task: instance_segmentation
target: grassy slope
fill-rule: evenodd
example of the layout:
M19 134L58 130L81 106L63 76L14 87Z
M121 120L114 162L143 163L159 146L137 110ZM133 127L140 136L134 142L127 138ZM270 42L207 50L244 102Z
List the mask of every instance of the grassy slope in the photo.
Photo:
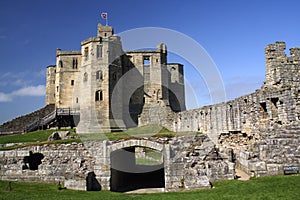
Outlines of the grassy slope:
M182 200L187 199L226 199L230 200L235 199L299 199L300 193L299 187L300 185L300 175L296 176L285 176L265 177L253 179L245 182L235 180L233 181L226 181L213 184L215 188L210 190L205 190L185 192L171 193L146 194L136 195L131 195L119 193L113 193L108 191L94 192L63 190L61 191L57 190L55 185L51 184L29 183L20 183L16 182L12 183L12 192L7 191L8 182L0 181L0 199L51 199L108 199L145 199L160 200L164 199L169 200L178 199Z
M93 141L112 140L127 139L137 137L151 136L168 137L173 137L175 134L167 129L157 125L148 125L146 126L128 129L127 131L121 132L117 132L101 134L83 134L79 135L81 139L75 139L61 140L50 142L51 143L65 143L85 141ZM46 143L50 143L46 141L50 135L57 130L39 130L41 131L29 132L31 133L11 135L0 136L0 144L15 143L26 143L21 146L17 146L4 148L0 148L0 150L7 150L19 147L33 145L37 145ZM73 128L71 131L71 134L76 135ZM66 131L64 130L58 130L61 131Z

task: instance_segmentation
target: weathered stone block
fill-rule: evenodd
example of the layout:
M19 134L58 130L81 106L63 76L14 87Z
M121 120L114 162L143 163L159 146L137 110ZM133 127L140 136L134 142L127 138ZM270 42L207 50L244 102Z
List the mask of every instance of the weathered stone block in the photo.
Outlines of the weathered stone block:
M72 179L68 179L64 181L64 185L67 189L78 190L84 190L85 192L86 188L86 180L78 180Z
M266 163L264 162L249 162L249 170L252 171L266 171Z

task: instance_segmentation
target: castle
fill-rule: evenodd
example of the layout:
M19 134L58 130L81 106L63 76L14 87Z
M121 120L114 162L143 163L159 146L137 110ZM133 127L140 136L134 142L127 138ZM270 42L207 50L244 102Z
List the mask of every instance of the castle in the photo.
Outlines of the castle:
M300 48L290 48L290 57L285 54L286 45L283 41L267 45L265 49L266 61L266 79L261 88L250 94L225 102L185 111L183 68L181 64L167 62L167 45L159 44L156 50L145 50L123 51L120 38L113 34L112 27L98 24L98 37L83 41L81 51L62 51L58 48L56 66L47 67L47 81L46 108L38 113L14 120L21 126L19 121L29 118L34 128L48 124L63 117L65 110L74 117L80 115L80 120L76 129L78 133L96 133L122 130L130 127L148 124L159 124L175 132L191 132L196 134L183 134L170 138L148 137L127 139L115 141L91 141L67 144L40 144L40 146L28 146L6 151L0 151L0 163L4 166L0 168L0 180L19 180L49 182L64 182L66 188L84 190L97 190L128 191L141 188L163 188L163 191L175 191L207 188L211 187L211 181L231 180L235 178L237 169L255 177L291 173L299 173L300 161L300 72ZM136 155L141 148L149 148L162 154L160 165L146 166L138 164ZM38 154L40 158L37 163L32 163L35 167L24 168L24 159ZM12 123L3 124L0 128L17 127ZM37 115L45 116L40 120L33 120Z
M56 109L70 108L74 110L80 110L80 121L77 127L77 133L94 133L116 131L139 125L145 125L144 121L151 118L151 112L154 112L153 105L160 105L155 110L160 113L162 108L168 112L179 112L185 110L185 97L184 88L183 65L176 63L167 63L167 48L165 44L159 44L156 50L143 50L123 51L121 41L119 36L115 35L112 27L99 24L97 37L90 38L81 42L81 51L63 51L57 48L56 55L56 65L47 67L46 92L46 105L55 104Z

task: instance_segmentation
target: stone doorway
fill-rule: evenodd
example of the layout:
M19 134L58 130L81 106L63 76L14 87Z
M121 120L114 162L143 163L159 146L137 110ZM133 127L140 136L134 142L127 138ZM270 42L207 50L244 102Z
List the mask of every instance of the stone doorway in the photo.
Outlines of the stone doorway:
M111 170L110 185L110 190L117 192L126 192L139 189L152 188L165 188L165 179L164 158L163 153L159 151L150 148L137 146L128 147L116 150L110 153Z

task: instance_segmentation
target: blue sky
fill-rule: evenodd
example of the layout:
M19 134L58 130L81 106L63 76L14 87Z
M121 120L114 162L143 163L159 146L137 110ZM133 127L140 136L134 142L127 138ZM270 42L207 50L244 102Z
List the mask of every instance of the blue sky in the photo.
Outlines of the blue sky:
M149 1L133 0L85 0L1 0L0 5L0 95L0 123L45 106L45 72L46 66L55 64L55 51L57 47L66 50L80 50L80 41L96 35L97 23L106 23L99 17L102 11L108 12L109 24L114 27L116 34L131 29L145 27L162 27L178 31L192 38L204 47L218 67L224 82L228 100L254 91L260 87L264 80L265 74L265 68L264 47L268 44L277 41L285 41L288 49L295 46L300 46L300 14L299 10L300 4L298 0L210 0L188 1L174 0L170 1L154 0ZM181 62L186 65L185 76L193 88L196 99L188 98L187 107L192 108L210 103L209 96L201 77L194 76L193 67L183 59L178 56L170 54L169 62Z

